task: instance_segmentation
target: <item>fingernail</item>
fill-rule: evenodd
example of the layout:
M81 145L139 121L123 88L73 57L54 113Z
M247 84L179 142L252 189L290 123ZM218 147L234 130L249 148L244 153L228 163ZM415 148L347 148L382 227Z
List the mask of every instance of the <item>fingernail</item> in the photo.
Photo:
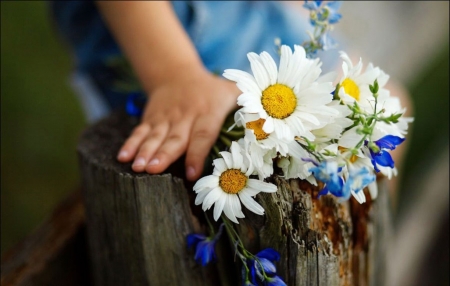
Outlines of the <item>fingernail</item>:
M133 166L144 166L145 164L145 159L143 158L138 158L134 161Z
M122 151L118 154L118 158L120 159L123 159L127 157L129 153L127 152L129 151Z
M187 170L186 174L188 178L191 178L195 176L195 169L192 167L188 167Z
M160 161L158 160L160 159L154 158L156 159L152 159L148 164L149 166L158 165Z

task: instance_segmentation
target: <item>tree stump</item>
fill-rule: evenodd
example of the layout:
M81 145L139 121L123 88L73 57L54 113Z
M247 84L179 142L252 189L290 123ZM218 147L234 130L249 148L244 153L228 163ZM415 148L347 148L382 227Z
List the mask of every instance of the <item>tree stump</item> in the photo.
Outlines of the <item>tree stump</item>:
M121 164L116 161L116 153L138 120L119 112L86 130L82 135L78 147L85 201L88 239L94 285L216 285L215 275L197 265L188 252L185 241L186 235L195 231L196 220L189 207L188 193L182 180L169 174L157 175L139 174L132 172L130 164Z
M161 175L138 174L133 172L130 164L120 164L115 159L118 150L139 120L119 111L84 131L77 146L83 183L87 223L87 232L94 285L235 285L240 278L231 260L233 253L231 246L221 244L218 263L204 268L195 263L192 252L187 251L185 235L202 230L198 218L203 211L192 204L193 196L192 185L184 181L184 163L182 158ZM318 189L305 182L298 180L287 180L274 176L271 181L278 186L278 192L273 194L260 193L256 198L267 211L263 217L245 211L246 218L241 220L237 228L249 250L255 253L263 248L271 247L279 251L282 258L277 265L278 273L290 285L384 285L386 244L390 235L389 202L385 184L379 184L379 197L360 206L354 199L339 204L331 195L316 199ZM220 257L223 253L228 254L228 259Z
M265 216L259 216L247 211L243 213L247 216L238 227L240 235L247 247L254 252L264 248L271 247L279 251L281 255L281 260L278 265L278 272L288 285L300 286L321 285L385 285L387 244L391 237L392 231L386 181L378 180L379 190L379 197L374 201L370 200L370 195L366 192L368 200L365 204L360 204L353 198L340 204L334 196L326 196L316 199L319 189L305 181L295 180L285 180L276 176L272 182L278 186L278 193L258 195L257 200L265 208Z

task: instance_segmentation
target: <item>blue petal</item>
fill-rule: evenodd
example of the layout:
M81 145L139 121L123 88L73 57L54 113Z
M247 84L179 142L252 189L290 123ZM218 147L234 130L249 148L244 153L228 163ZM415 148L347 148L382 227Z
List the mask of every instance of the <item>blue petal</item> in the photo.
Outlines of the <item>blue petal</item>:
M317 6L320 7L323 1L314 1Z
M142 106L145 102L146 98L142 94L142 93L137 92L133 92L128 95L125 106L126 112L128 114L132 116L141 116L142 114L142 109L141 104Z
M337 197L341 197L345 199L348 199L350 195L351 194L344 189L344 181L342 177L340 177L339 185L335 187L337 188L336 189L332 191L330 190L331 193Z
M250 278L252 283L256 285L257 285L256 276L256 271L255 266L253 262L254 262L254 260L250 260L247 264L248 267L250 271L249 274L250 272Z
M320 196L328 194L329 191L326 185L318 194L317 198L320 198Z
M271 248L267 248L262 250L256 254L256 257L260 258L264 258L269 260L272 261L278 261L280 258L280 254L275 250Z
M374 181L377 178L365 168L363 168L353 172L351 172L349 177L347 180L343 189L344 190L344 194L350 194L351 191L358 192ZM355 185L355 181L360 183Z
M201 234L190 234L186 237L188 249L189 248L193 246L197 245L197 243L201 241L206 239L206 236Z
M391 135L387 135L376 141L375 142L375 143L379 148L384 149L394 150L396 147L397 146L402 143L405 139L400 137Z
M315 2L317 1L305 1L305 4L302 6L305 8L312 11L313 10L317 10L318 8L317 4Z
M331 13L328 18L329 25L330 24L335 24L339 22L339 21L342 17L342 15L338 13Z
M382 166L394 168L394 162L389 152L385 151L380 151L379 153L375 154L374 158L373 158L376 162L378 164Z
M204 266L215 259L216 257L214 248L215 246L215 241L211 241L205 240L203 241L202 241L197 244L195 256L195 260L203 266Z
M374 168L374 169L377 173L380 172L379 168L377 166L376 162L373 158L372 156L371 162Z
M142 110L136 106L134 102L131 100L127 100L125 108L126 108L126 112L128 115L135 116L140 116L142 114Z
M329 2L325 5L327 6L334 11L335 11L339 10L342 4L342 1L331 1L333 2Z
M337 176L333 176L332 180L327 181L326 184L328 188L328 189L331 193L335 194L339 193L342 189L344 183L342 177L340 177L336 175Z
M287 284L278 276L273 277L269 278L265 284L265 285L274 286L287 286Z
M271 275L275 274L276 272L276 267L272 262L265 258L259 258L258 260L261 264L263 268L265 273Z

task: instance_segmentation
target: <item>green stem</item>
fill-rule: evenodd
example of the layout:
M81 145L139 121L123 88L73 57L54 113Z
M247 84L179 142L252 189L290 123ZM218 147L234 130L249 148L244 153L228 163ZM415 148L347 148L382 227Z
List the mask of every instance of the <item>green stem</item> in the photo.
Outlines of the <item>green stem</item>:
M241 138L245 135L245 131L244 130L240 131L236 130L227 132L222 130L221 133L225 134L230 137L237 139Z
M220 150L217 145L213 145L213 148L212 149L214 154L211 155L215 155L215 158L219 158L221 157L220 154Z
M232 142L226 137L222 135L219 135L219 137L220 141L226 145L226 146L230 147Z
M215 231L213 226L206 212L205 213L205 217L207 222L210 229L211 235L215 234Z

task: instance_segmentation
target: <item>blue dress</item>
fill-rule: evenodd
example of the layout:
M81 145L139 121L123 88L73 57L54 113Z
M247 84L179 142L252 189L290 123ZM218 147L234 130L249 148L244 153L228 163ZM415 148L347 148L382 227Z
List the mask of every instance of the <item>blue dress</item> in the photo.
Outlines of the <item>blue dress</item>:
M250 71L250 67L246 53L267 51L276 59L278 58L274 41L275 37L281 39L281 43L291 46L303 43L308 37L306 31L311 29L308 20L301 16L299 12L284 4L274 1L172 1L173 9L196 48L206 68L212 72L220 74L226 69L232 68ZM111 110L124 105L130 92L141 92L140 87L120 49L105 25L94 2L90 1L51 1L50 6L55 25L63 39L68 43L72 50L75 58L75 72L72 78L72 84L80 97L89 120L93 121L105 115Z

